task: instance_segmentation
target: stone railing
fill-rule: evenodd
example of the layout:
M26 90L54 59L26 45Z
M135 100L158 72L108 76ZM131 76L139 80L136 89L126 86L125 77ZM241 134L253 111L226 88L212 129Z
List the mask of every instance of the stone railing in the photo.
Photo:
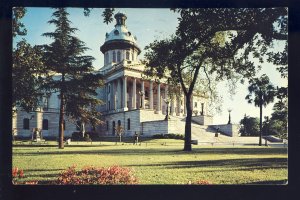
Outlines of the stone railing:
M212 125L208 126L216 130L219 128L219 131L224 134L231 137L238 137L239 135L239 131L240 125L238 124L224 124L220 125Z

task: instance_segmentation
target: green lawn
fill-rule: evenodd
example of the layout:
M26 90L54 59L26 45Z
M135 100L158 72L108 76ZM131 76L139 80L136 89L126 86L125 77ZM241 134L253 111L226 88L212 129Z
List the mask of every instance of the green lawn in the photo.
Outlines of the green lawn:
M214 184L259 184L263 183L270 184L282 184L287 178L287 148L257 147L229 147L193 146L193 152L183 152L183 141L179 140L165 139L163 140L152 140L140 145L132 145L132 143L118 143L116 146L114 142L95 142L91 143L83 142L75 142L61 150L57 148L56 142L50 142L45 145L18 144L13 146L13 167L17 167L24 170L25 177L23 181L35 180L39 180L45 183L50 180L55 180L60 172L70 166L75 164L78 169L82 167L92 165L97 167L117 165L131 168L138 179L140 184L185 184L189 181L206 180Z

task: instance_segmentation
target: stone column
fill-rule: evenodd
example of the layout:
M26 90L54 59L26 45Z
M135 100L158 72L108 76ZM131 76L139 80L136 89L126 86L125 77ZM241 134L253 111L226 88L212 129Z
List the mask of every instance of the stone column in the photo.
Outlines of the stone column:
M181 106L180 102L181 104L180 99L180 97L176 97L176 106L177 104L176 115L179 116L180 116Z
M142 80L141 86L141 90L142 94L143 94L141 99L142 109L145 109L145 93L144 80Z
M119 79L121 78L117 79L117 103L118 101L117 105L117 109L121 109L122 96L121 95L121 79Z
M184 95L184 106L183 104L184 108L184 115L185 117L187 112L186 107L186 97Z
M127 76L124 76L123 79L123 110L126 111L128 110L127 103Z
M172 97L171 102L171 110L170 115L173 116L174 116L174 114L175 108L174 110L175 105L174 101L175 101L174 97Z
M168 85L165 85L165 90L164 88L165 92L164 95L164 99L162 103L163 103L164 107L165 107L163 111L164 114L168 114L166 112L166 110L169 105L170 107L170 101L168 106L167 106L166 101L166 100L170 100L168 98Z
M158 83L157 90L157 104L156 113L159 114L161 113L161 107L160 100L161 102L160 89L160 83Z
M132 109L136 109L136 78L133 79L133 83L132 98Z
M116 109L115 102L115 84L113 80L111 83L111 107L112 109L110 110L115 110Z
M109 84L108 82L108 87L109 91L108 98L107 96L109 103L110 101L108 108L108 110L111 110L112 108L112 86L111 81Z
M105 85L105 93L106 107L106 111L110 110L109 109L109 97L108 99L109 92L108 94L109 90L109 87L107 82Z
M149 90L150 94L149 99L150 109L153 109L153 82L154 81L150 80L150 90L149 88L150 92Z

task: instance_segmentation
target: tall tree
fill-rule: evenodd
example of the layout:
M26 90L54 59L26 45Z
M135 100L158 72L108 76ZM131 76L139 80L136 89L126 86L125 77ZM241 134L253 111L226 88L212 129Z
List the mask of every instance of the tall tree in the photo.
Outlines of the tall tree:
M100 114L96 109L97 105L101 104L101 101L96 98L96 88L103 86L101 75L94 73L92 63L94 58L90 56L85 56L84 52L88 49L82 41L73 34L78 29L70 27L71 22L67 19L69 14L65 8L57 8L53 14L53 18L47 23L54 24L56 28L54 32L43 33L43 36L49 37L54 40L51 44L43 46L45 51L44 55L45 65L49 70L49 74L52 74L52 79L43 86L46 91L59 92L60 103L59 118L59 148L64 148L64 117L65 115L71 118L78 119L86 123L90 123L93 125L100 123L100 119L99 118Z
M259 78L255 78L250 80L250 84L248 88L249 93L246 97L246 99L250 104L254 102L254 105L260 108L260 127L259 142L259 146L263 145L262 144L262 114L263 114L262 110L263 106L266 107L269 103L273 102L276 92L274 87L270 82L268 77L264 74Z
M12 72L12 105L14 109L18 107L28 112L33 110L39 106L39 99L43 96L43 92L41 89L41 85L43 82L42 76L47 77L44 68L43 70L42 54L42 50L40 47L31 45L24 39L16 42L16 46L13 50L12 55L13 59ZM14 41L19 35L21 37L26 35L27 31L24 25L21 20L25 16L26 12L26 8L22 7L14 7L12 10L12 33ZM13 110L14 112L17 110Z
M212 8L210 9L179 9L175 10L180 14L176 35L169 38L155 41L146 47L146 64L151 72L160 78L168 75L174 79L174 82L180 83L183 92L187 100L186 103L187 113L185 131L185 138L184 151L191 151L191 120L192 110L190 101L198 76L200 72L206 75L207 79L210 80L211 75L215 73L217 81L226 79L230 79L236 74L240 74L244 78L254 77L257 69L249 58L250 53L263 49L262 53L266 54L268 48L274 39L287 40L287 30L286 26L282 26L279 32L274 23L286 20L287 11L285 8L265 9L248 9ZM220 42L217 35L221 33L228 35L224 43ZM190 81L186 82L183 78L189 75Z

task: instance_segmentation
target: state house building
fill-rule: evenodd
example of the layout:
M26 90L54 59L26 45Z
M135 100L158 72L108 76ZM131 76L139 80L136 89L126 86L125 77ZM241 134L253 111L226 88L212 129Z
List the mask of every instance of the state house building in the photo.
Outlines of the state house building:
M144 78L143 73L145 66L139 61L138 57L141 52L137 42L137 37L127 29L126 22L127 16L122 13L115 14L116 23L114 29L105 35L105 42L101 45L100 50L104 57L104 66L96 73L101 73L104 77L105 86L97 90L98 98L102 100L104 104L98 107L104 121L103 125L96 127L96 131L99 135L106 136L111 136L115 135L115 127L120 125L124 128L125 136L131 136L136 132L145 136L150 136L154 134L178 133L177 120L184 120L186 113L184 96L168 100L168 86L163 79L158 82L154 80ZM41 128L44 137L51 136L58 136L59 104L58 94L53 93L50 97L41 99L41 107L33 112L27 113L23 111L18 111L13 118L13 127L19 136L30 136L33 128ZM211 117L207 115L207 98L194 95L192 99L193 112L201 115L204 121L211 121ZM73 132L78 131L78 126L72 123L66 118L65 123L65 136L71 136ZM170 116L170 120L165 120L167 108ZM90 132L91 127L87 125L85 130Z

